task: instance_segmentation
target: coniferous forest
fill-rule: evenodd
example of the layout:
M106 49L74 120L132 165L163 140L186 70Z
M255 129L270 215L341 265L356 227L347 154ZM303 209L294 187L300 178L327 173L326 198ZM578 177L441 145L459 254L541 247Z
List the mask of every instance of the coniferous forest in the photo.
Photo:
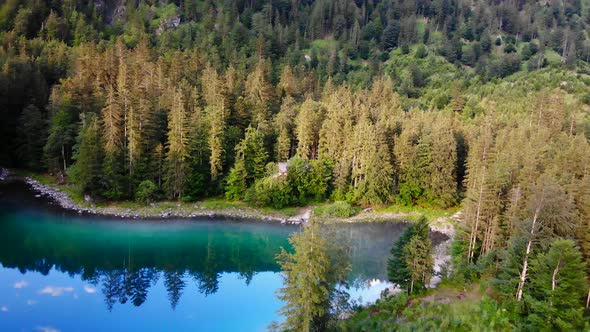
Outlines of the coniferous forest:
M359 308L347 321L317 326L345 330L475 330L479 329L578 330L589 328L590 268L590 0L507 1L461 0L175 0L5 0L0 8L0 165L51 174L80 193L104 201L200 200L212 196L274 209L326 202L344 202L355 207L412 206L439 209L461 206L462 216L452 248L452 266L445 277L451 285L480 285L487 295L475 308L432 303L428 309L409 305L410 297L426 289L431 244L420 222L392 252L390 279L408 289L408 293L379 302L370 312ZM305 324L292 319L290 329L313 330L314 310ZM329 261L328 253L317 260ZM306 243L302 236L295 243Z

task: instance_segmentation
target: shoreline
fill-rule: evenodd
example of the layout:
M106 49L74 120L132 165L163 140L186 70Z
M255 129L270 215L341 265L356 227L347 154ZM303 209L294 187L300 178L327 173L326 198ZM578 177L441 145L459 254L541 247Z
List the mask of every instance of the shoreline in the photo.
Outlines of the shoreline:
M15 178L16 181L21 180L35 193L35 197L43 197L54 202L60 207L65 210L77 213L80 215L88 215L121 218L122 219L145 220L157 220L180 219L203 218L253 219L265 221L279 222L283 224L302 224L285 215L273 215L264 213L254 209L242 209L233 207L221 209L209 209L204 207L197 202L193 203L184 203L167 201L159 202L155 202L145 206L132 208L114 205L102 206L95 206L76 203L67 193L53 185L44 184L30 177L26 177L22 179Z
M164 221L174 219L182 219L186 220L202 218L217 219L246 220L265 222L271 222L284 225L305 225L313 214L313 206L302 207L296 216L289 216L278 211L270 213L248 207L224 207L213 209L204 207L202 202L189 203L164 201L152 203L145 206L124 207L116 203L103 207L89 206L85 203L78 203L73 200L68 193L55 184L45 184L28 176L24 177L15 175L5 169L0 168L0 182L7 181L20 181L26 184L34 197L47 199L53 202L65 211L82 215L142 221ZM454 223L461 221L463 212L459 211L450 216L441 217L430 220L430 232L447 237L435 247L433 254L434 263L433 276L427 288L434 289L442 280L440 273L446 270L451 259L450 247L455 235L455 228ZM326 217L318 218L323 222L335 224L346 223L374 223L385 222L408 223L412 222L410 217L420 216L419 212L401 213L377 213L372 212L362 212L354 216L346 218ZM395 294L398 290L394 285L387 288L389 294Z
M7 169L0 168L0 181L16 180L24 182L37 198L43 197L56 203L60 208L80 215L99 216L137 220L155 220L207 218L247 219L271 222L292 225L301 225L306 224L313 214L313 206L299 207L296 215L290 216L280 211L263 211L256 208L245 206L216 207L212 208L205 206L204 201L189 203L173 201L162 201L143 206L134 204L131 208L124 206L125 202L110 204L106 206L96 206L91 203L79 203L74 201L68 193L54 184L45 184L29 176L17 176ZM322 222L333 223L393 222L409 223L412 217L420 216L419 212L399 213L386 213L362 212L349 218L327 217L318 217ZM431 231L443 234L452 239L456 231L451 220L456 221L460 218L460 211L451 216L438 218L430 221Z

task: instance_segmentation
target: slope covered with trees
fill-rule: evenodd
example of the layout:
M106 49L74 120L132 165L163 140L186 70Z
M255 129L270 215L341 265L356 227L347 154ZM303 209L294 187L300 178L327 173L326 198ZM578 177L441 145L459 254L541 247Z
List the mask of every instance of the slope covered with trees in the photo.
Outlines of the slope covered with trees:
M215 196L278 208L331 200L362 206L396 204L440 207L462 206L464 217L455 247L453 279L464 281L493 280L493 303L482 302L481 311L510 303L514 320L526 319L530 327L547 317L555 328L569 329L583 317L583 293L588 294L588 284L569 268L581 264L590 269L590 123L587 119L590 101L590 3L586 1L474 1L452 0L414 1L238 1L119 1L109 0L79 1L7 0L0 7L0 165L50 172L83 193L109 200L192 200ZM401 253L424 252L426 241L422 236L397 249ZM568 280L546 290L550 268ZM421 286L426 280L408 271L402 282ZM557 310L553 298L564 293L572 295ZM397 263L406 266L418 263L399 259Z

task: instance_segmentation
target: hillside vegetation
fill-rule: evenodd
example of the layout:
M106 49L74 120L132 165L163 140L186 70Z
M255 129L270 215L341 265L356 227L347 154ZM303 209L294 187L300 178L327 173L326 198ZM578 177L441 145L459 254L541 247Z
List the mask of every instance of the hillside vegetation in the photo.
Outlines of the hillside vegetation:
M161 199L191 201L213 197L276 209L313 203L338 202L324 209L329 213L347 215L359 207L414 206L438 208L461 207L464 216L455 241L452 273L443 276L456 285L484 283L486 289L475 307L444 304L415 313L402 296L377 305L377 314L360 313L350 319L350 329L478 329L493 323L500 328L581 330L587 322L588 271L590 267L590 75L590 4L587 0L517 1L410 0L366 1L242 1L6 0L0 6L0 164L50 173L79 192L103 201L135 200L144 204ZM428 242L423 238L410 242L417 253ZM281 163L288 163L288 173L279 172ZM423 282L409 293L423 292ZM399 316L380 316L383 309Z

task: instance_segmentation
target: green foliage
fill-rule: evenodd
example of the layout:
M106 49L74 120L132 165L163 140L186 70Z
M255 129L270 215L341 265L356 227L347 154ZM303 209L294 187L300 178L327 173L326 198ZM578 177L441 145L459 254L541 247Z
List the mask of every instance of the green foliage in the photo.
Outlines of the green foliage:
M410 281L409 292L411 295L414 291L414 286L417 285L424 287L428 284L433 271L432 244L428 237L424 238L419 235L414 235L404 247L403 250L404 262L407 269L410 273Z
M347 218L352 217L358 213L359 209L354 207L350 204L346 202L342 201L336 201L336 202L318 207L314 209L314 214L320 217L326 217Z
M305 204L311 201L321 201L329 195L329 188L332 172L332 166L330 161L324 159L307 161L295 156L289 162L287 180L292 189L292 193L296 197L299 204Z
M414 289L421 291L425 288L431 274L427 272L432 270L433 264L431 259L432 251L429 235L430 230L428 222L424 216L418 221L410 225L404 232L392 248L387 268L389 281L395 283L401 287L406 289L408 293L412 293Z
M311 221L301 232L293 233L289 240L295 252L290 253L281 248L281 253L277 255L277 260L281 266L284 283L284 287L279 290L278 298L286 303L280 310L281 314L285 315L285 320L281 327L286 330L299 331L324 331L330 318L330 311L331 303L337 293L336 286L344 281L349 270L349 265L346 261L342 261L342 255L343 248L335 246L328 241L322 231L318 222Z
M415 299L411 305L408 296L404 294L400 294L378 301L372 305L357 312L351 317L340 324L339 330L344 331L445 331L507 331L514 330L515 326L512 322L513 317L498 302L488 299L484 299L476 303L468 300L453 302L449 304L424 302L420 299Z
M47 141L44 147L44 155L50 169L60 169L65 171L70 158L68 152L75 142L74 135L76 126L74 116L73 114L64 109L61 109L52 117L49 134Z
M150 180L144 180L139 184L135 193L135 200L142 203L147 204L153 201L157 198L158 189L157 185Z
M358 308L351 317L346 320L339 322L338 331L392 331L399 327L398 320L402 312L408 307L409 296L405 293L400 293L396 295L377 300L376 303L365 308Z
M527 328L538 330L581 330L584 326L584 304L588 286L586 282L585 265L582 260L582 256L572 240L555 240L546 254L539 254L531 263L530 282L527 287L525 295L525 307L527 323Z
M102 173L104 176L104 188L103 195L109 199L118 200L124 198L126 190L125 189L125 174L123 166L120 162L123 158L122 152L118 152L110 153L106 153L103 165Z
M46 125L46 119L37 106L31 104L26 107L25 108L19 118L19 141L18 154L21 159L29 169L38 171L43 169L43 146L45 145Z
M247 185L247 169L246 171L244 160L241 159L237 160L226 179L225 193L225 197L230 200L239 200L243 198L248 188Z
M423 194L423 189L414 182L403 182L399 187L399 193L397 196L397 203L406 206L411 206L415 204L417 200Z
M486 299L476 304L470 303L446 304L422 305L406 310L403 315L407 317L408 322L400 326L399 331L442 331L446 330L459 331L506 331L513 330L514 326L511 322L511 316L501 305L494 301Z
M72 182L78 185L83 193L95 194L100 194L103 188L102 167L104 152L102 148L102 139L99 122L93 114L87 114L84 118L78 137L78 142L75 150L75 154L73 158L77 162L68 171Z
M265 168L268 158L268 154L264 145L264 135L259 130L252 127L247 127L244 139L236 146L236 151L237 159L243 159L247 176L246 178L248 185L252 184L254 181L263 177L265 173Z
M288 181L283 177L270 176L257 180L254 184L246 193L245 200L250 204L261 207L268 206L279 209L292 205L295 201L296 197L293 195L291 187Z

